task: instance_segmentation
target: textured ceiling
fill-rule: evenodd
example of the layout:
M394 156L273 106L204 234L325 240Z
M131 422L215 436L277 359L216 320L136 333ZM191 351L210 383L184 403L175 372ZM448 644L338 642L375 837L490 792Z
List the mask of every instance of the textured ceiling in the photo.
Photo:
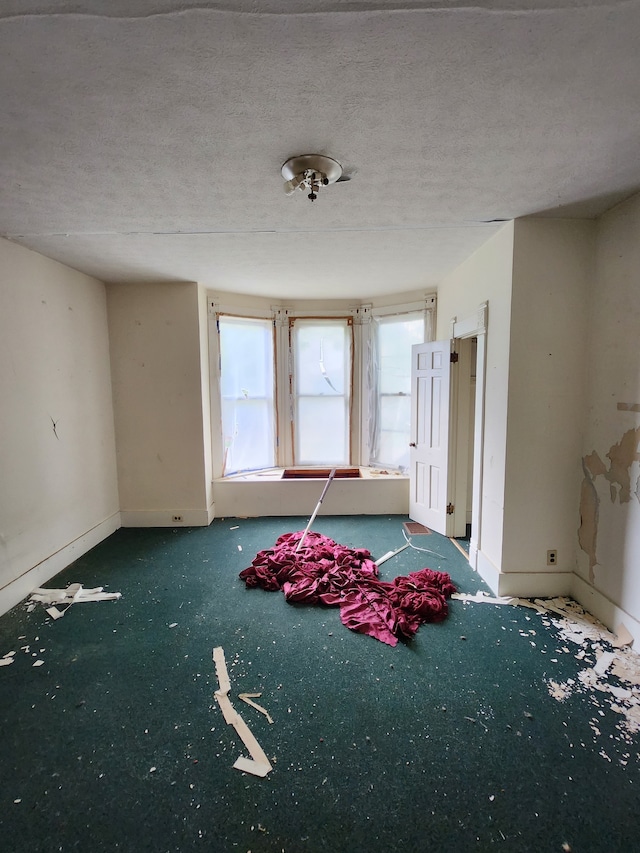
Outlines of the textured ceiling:
M500 227L486 222L536 214L594 217L640 187L640 2L561 0L479 0L475 2L351 0L184 2L175 0L6 0L0 6L0 234L107 281L196 280L219 289L283 297L362 297L432 287ZM327 187L312 205L301 192L285 197L279 168L290 155L321 152L339 160L352 180Z

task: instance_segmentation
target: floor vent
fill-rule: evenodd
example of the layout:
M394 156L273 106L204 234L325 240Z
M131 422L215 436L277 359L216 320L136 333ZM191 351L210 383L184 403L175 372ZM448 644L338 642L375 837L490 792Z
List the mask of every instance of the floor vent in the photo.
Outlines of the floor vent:
M432 531L423 525L417 522L413 522L404 522L403 525L405 531L408 536L426 535L431 534Z

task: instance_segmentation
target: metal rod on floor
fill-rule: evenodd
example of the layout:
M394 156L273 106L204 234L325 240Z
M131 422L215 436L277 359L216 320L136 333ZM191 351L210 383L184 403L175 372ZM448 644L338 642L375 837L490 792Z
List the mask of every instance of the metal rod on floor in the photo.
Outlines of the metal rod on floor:
M375 561L378 566L395 556L402 551L410 547L410 541L404 545L395 550L390 551L385 554L377 560Z
M320 498L310 519L296 547L295 552L297 552L301 547L319 510L327 491L336 473L336 468L332 468L331 471Z

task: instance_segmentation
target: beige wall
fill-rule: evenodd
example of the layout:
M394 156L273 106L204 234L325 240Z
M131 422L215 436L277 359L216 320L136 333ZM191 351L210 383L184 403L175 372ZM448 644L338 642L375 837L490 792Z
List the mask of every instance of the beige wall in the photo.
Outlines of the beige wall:
M640 194L606 213L597 223L596 276L591 298L588 345L587 404L587 422L583 448L584 471L581 508L583 521L578 552L578 571L586 586L601 593L621 611L616 617L626 621L625 613L640 622L640 307Z
M500 571L502 563L505 460L508 393L512 272L514 224L510 222L442 282L438 289L438 303L437 338L441 340L450 338L452 318L462 320L475 314L479 305L488 301L488 323L486 362L485 416L482 490L482 512L478 542L479 551L478 558L484 565L483 570L490 574Z
M585 419L584 403L587 309L593 275L595 222L542 219L528 219L515 221L513 287L512 291L503 554L502 572L571 573L575 567L575 547L581 475L580 453ZM557 565L547 566L548 549L557 550Z
M208 418L208 404L202 389L209 381L202 375L208 361L203 353L207 338L201 343L201 330L207 326L201 315L207 304L198 285L190 283L110 284L107 291L120 505L123 526L160 526L172 524L174 516L182 516L181 524L206 525L210 519L210 439L204 428Z
M0 240L0 591L5 590L0 609L10 606L119 525L113 417L110 379L105 288L102 283L5 240Z

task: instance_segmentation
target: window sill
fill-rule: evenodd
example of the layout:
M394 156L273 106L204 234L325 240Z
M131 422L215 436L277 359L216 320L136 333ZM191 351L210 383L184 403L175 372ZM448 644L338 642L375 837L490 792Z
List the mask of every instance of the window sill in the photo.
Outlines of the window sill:
M257 471L234 474L214 479L215 483L243 482L288 481L294 482L302 480L316 481L328 478L330 469L323 469L321 474L315 471L307 476L303 475L311 469L280 468L273 468ZM341 476L339 468L335 479L359 480L384 480L388 479L401 480L408 480L408 475L394 470L360 466L358 475L349 474ZM355 470L349 467L348 472Z

